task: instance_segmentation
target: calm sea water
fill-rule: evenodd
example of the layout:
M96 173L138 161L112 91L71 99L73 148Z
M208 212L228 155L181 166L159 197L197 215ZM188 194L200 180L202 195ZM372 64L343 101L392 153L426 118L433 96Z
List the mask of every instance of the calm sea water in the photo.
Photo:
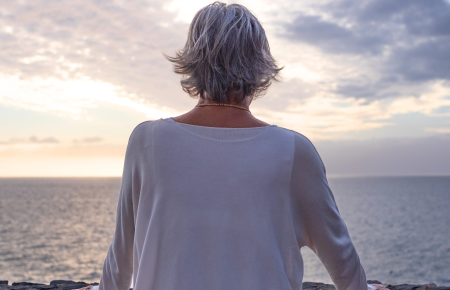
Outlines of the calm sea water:
M121 178L0 178L0 279L12 282L26 281L47 283L55 279L81 280L99 282L102 266L114 233L116 211ZM450 286L450 177L360 177L356 178L329 178L330 185L366 272L368 279L376 279L389 284L434 282L438 285ZM309 249L303 248L305 271L304 281L331 282L325 268Z

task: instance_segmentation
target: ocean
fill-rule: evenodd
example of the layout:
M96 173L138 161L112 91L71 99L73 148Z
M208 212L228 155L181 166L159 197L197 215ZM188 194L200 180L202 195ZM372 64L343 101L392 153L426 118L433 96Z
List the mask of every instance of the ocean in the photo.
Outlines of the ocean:
M51 280L60 279L80 281L99 282L104 261L115 230L115 219L121 178L0 178L0 280L7 280L11 283L25 281L48 284ZM366 272L367 278L390 284L412 284L435 283L442 286L450 286L450 177L353 177L329 178L329 183ZM332 283L325 268L311 250L302 248L305 270L304 281Z

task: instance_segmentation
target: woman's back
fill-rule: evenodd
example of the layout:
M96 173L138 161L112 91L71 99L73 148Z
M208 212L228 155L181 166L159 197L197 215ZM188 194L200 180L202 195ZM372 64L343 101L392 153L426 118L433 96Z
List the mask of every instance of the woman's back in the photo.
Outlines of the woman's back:
M161 119L142 123L136 127L131 136L127 150L117 217L116 233L104 265L100 290L128 289L132 273L134 289L169 290L287 289L301 289L303 266L300 250L302 246L310 246L324 263L338 289L367 289L365 274L327 184L322 162L309 140L299 133L273 125L253 128L220 128L189 125Z
M368 290L365 274L328 185L323 164L312 143L299 133L263 122L252 115L249 108L252 101L265 93L272 81L278 81L280 70L270 52L269 44L262 26L256 17L243 5L215 2L199 10L192 21L185 46L172 57L166 56L174 65L174 71L182 76L181 87L192 97L199 99L198 104L190 111L173 119L144 122L137 126L131 135L127 149L117 214L116 231L103 267L102 278L97 290L127 290L133 277L134 290L298 290L302 288L303 268L300 247L309 246L323 262L338 290Z

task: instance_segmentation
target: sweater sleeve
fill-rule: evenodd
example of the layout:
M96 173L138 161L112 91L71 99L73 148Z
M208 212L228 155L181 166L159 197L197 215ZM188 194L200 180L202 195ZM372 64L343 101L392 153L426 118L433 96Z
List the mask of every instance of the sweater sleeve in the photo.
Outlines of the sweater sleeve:
M367 284L364 270L360 262L359 257L349 235L347 228L339 212L332 192L327 182L325 168L321 159L311 142L305 137L299 134L295 138L295 154L291 182L292 194L298 221L298 237L300 246L308 246L318 257L326 268L337 290L362 290L370 289Z
M133 272L133 250L135 229L134 216L134 210L137 206L136 195L139 193L133 192L139 189L137 178L137 167L135 155L138 154L136 138L136 130L134 130L130 137L126 150L122 180L117 209L115 232L104 263L102 272L102 276L97 290L128 290L131 285L131 280Z

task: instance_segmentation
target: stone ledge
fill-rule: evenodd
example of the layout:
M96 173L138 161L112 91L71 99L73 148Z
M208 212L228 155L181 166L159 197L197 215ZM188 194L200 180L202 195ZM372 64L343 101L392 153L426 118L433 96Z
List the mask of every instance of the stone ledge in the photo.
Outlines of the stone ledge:
M98 285L98 282L92 283L88 283L81 281L77 282L68 280L55 280L51 281L49 285L37 283L25 282L15 282L11 284L13 285L8 285L8 281L4 281L0 280L0 290L46 290L50 289L55 290L70 290L77 289L91 285ZM384 286L389 289L394 290L450 290L450 287L440 287L433 284L417 285L403 284L397 285L393 285L385 284ZM332 285L322 283L314 282L303 282L303 290L335 290L335 287ZM375 280L370 280L366 282L369 284L384 284L380 282Z

